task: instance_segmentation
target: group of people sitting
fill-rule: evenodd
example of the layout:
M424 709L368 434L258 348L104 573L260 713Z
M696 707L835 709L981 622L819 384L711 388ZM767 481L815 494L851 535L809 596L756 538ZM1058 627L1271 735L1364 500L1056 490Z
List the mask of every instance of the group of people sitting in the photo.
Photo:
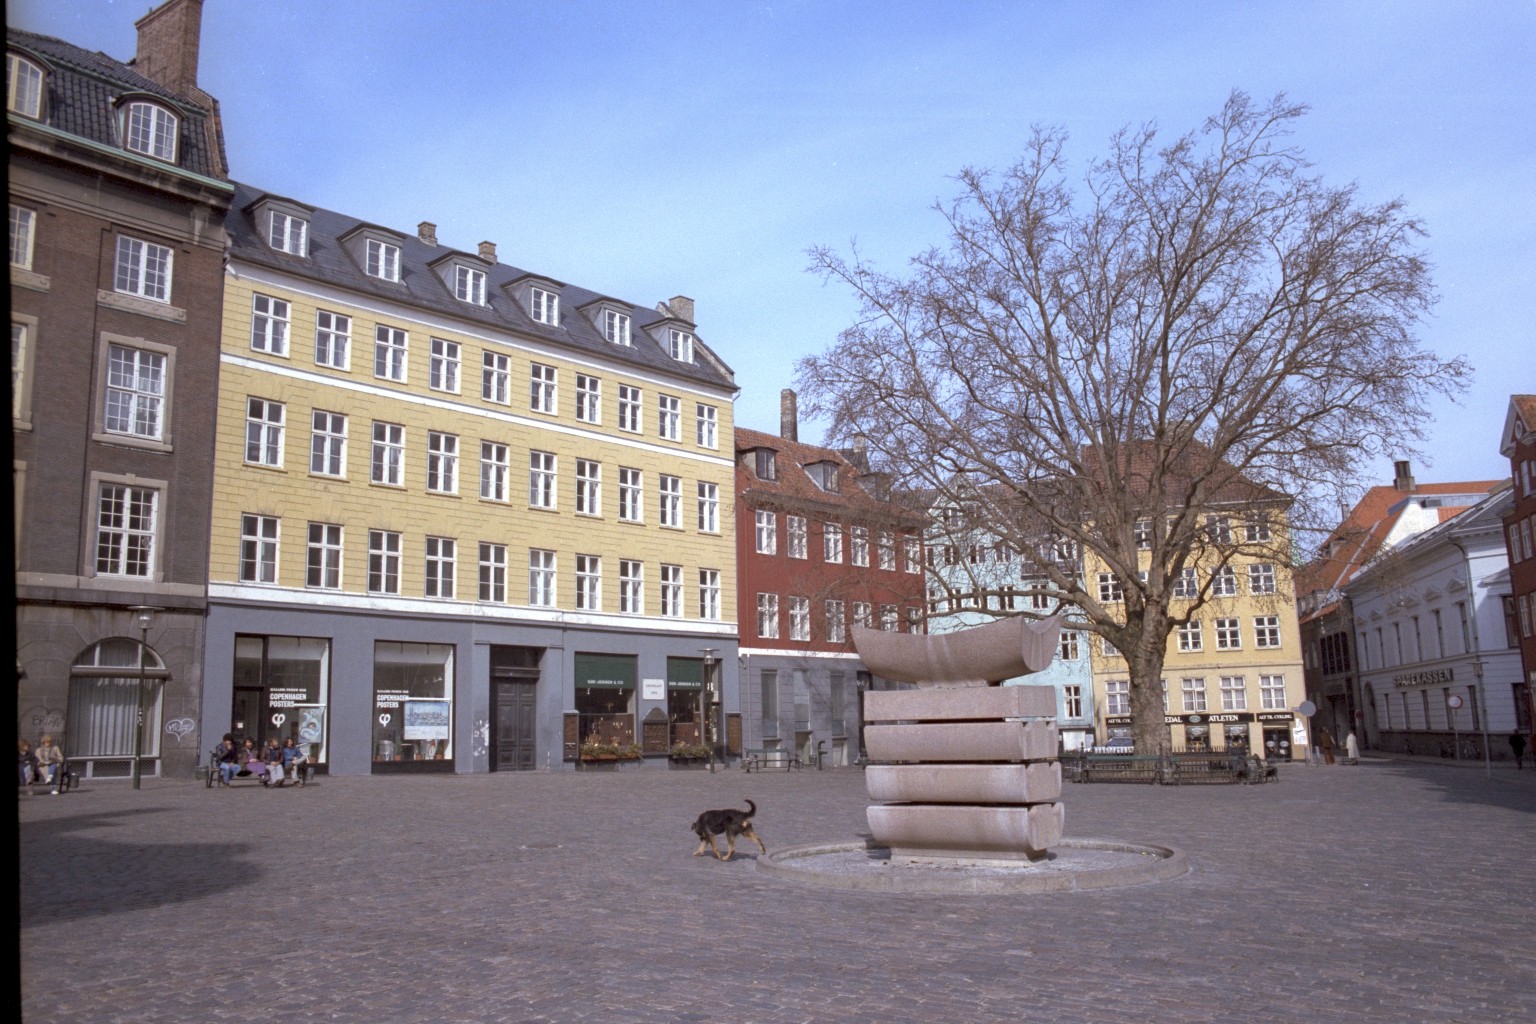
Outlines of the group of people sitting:
M287 781L299 782L308 756L291 736L280 745L276 738L269 739L265 747L258 747L253 739L249 738L238 744L232 734L226 733L214 753L222 785L229 786L237 776L256 776L262 785L281 787Z
M33 795L34 785L39 784L51 787L52 795L58 795L65 768L65 760L62 750L54 743L51 735L43 735L35 749L26 739L18 739L19 785L24 786L28 795Z

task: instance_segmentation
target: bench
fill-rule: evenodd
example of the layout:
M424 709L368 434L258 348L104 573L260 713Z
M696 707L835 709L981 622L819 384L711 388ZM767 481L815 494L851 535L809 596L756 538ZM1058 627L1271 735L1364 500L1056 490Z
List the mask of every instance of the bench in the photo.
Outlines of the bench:
M767 770L771 768L787 770L802 768L801 763L792 750L775 748L773 749L764 748L744 750L741 766L746 772Z
M290 781L299 786L305 786L313 775L315 766L311 760L304 763L290 766L285 773L285 784ZM209 788L224 784L216 751L210 751L209 762L205 770L205 786ZM265 776L248 771L242 766L228 785L250 782L265 786L269 785Z
M1122 782L1152 784L1161 781L1161 759L1156 756L1144 756L1113 754L1088 754L1080 757L1069 767L1069 775L1074 782Z

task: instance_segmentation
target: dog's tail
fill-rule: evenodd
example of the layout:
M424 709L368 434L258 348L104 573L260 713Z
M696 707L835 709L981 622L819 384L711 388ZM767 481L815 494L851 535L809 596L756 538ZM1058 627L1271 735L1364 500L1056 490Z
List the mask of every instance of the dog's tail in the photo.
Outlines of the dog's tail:
M756 810L756 805L751 799L745 799L745 802L749 805L749 810L747 814L748 818L755 816Z

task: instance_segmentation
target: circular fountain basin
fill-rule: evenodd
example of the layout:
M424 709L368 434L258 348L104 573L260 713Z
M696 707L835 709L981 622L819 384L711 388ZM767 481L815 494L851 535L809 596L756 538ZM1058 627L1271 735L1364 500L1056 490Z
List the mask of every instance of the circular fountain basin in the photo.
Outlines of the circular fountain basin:
M832 888L895 893L1053 893L1113 888L1170 880L1188 872L1187 858L1181 849L1102 839L1063 839L1051 847L1045 858L1029 862L970 860L957 858L893 856L889 849L867 840L802 845L784 848L756 858L756 870L796 882Z

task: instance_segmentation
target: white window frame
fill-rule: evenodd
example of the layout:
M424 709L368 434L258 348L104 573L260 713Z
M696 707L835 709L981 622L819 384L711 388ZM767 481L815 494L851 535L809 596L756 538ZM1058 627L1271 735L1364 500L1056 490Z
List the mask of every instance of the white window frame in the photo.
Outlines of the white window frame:
M631 345L631 319L628 315L612 310L604 310L603 320L604 333L606 338L609 342L627 347Z
M643 474L641 470L633 467L620 467L618 471L618 517L621 521L638 523L643 522Z
M777 516L773 511L759 509L754 512L755 524L755 549L757 554L772 556L777 554Z
M461 301L478 306L485 306L487 276L484 271L455 263L454 270L454 290L456 298Z
M171 248L126 235L117 236L114 276L114 291L162 303L170 303L174 270L174 252Z
M370 467L370 482L377 485L399 487L404 486L405 448L405 429L403 425L374 421L372 425L372 441Z
M346 371L350 366L352 317L326 310L316 310L315 349L314 362L318 365Z
M1216 647L1218 651L1240 650L1242 648L1240 619L1236 617L1222 617L1214 620Z
M310 456L310 473L314 475L341 478L345 476L346 466L348 417L343 414L317 409L312 410Z
M847 642L847 630L846 607L844 600L834 599L826 599L825 604L825 618L827 637L827 642L839 644Z
M1184 713L1205 713L1208 709L1206 683L1204 677L1183 677L1181 681L1182 708Z
M502 503L509 501L510 465L510 447L501 443L482 439L480 461L480 499Z
M255 292L252 299L251 344L252 350L283 357L287 357L291 320L291 306L288 301Z
M823 524L823 558L825 562L833 564L841 564L843 560L843 529L841 524L830 522Z
M719 489L717 484L701 481L697 484L697 518L699 531L706 533L720 533L719 503Z
M170 362L168 354L109 341L106 352L107 378L103 408L103 429L105 433L158 441L164 437Z
M34 210L11 202L9 211L10 266L23 270L32 270L35 243L36 214Z
M8 89L7 110L38 121L41 117L46 77L42 68L17 54L7 53Z
M720 570L701 568L698 572L699 619L710 621L719 621L722 617L722 595Z
M885 571L896 571L896 553L894 532L883 530L877 533L877 560L878 568Z
M757 638L762 639L779 639L779 618L778 595L773 593L766 593L758 592L757 597Z
M478 599L482 602L502 604L506 602L507 586L507 550L506 545L488 542L478 542Z
M1172 596L1179 599L1192 599L1198 596L1199 590L1198 573L1196 567L1183 567L1173 581Z
M1285 690L1285 677L1280 674L1259 675L1260 706L1262 710L1287 710L1287 705Z
M662 563L659 570L660 613L663 617L680 618L684 615L683 605L682 578L683 567L679 565Z
M272 208L268 213L268 245L275 250L302 257L307 258L308 220Z
M807 641L811 640L810 621L810 603L808 597L791 595L789 599L789 640L794 641Z
M1253 563L1248 566L1249 590L1251 595L1272 595L1277 593L1277 584L1275 568L1272 563Z
M1202 624L1200 620L1194 620L1176 627L1175 631L1177 638L1179 651L1189 653L1203 651L1203 635Z
M696 441L698 446L710 449L718 449L718 410L716 406L704 403L696 403Z
M248 396L246 416L245 461L247 465L281 468L283 464L285 432L285 407L283 403Z
M1129 680L1119 679L1112 679L1105 682L1105 709L1107 715L1126 715L1130 713L1130 695Z
M370 530L368 545L368 567L367 592L373 594L400 595L401 544L402 536L398 531Z
M643 394L640 388L629 385L619 384L618 389L618 428L631 433L641 433L643 426Z
M1237 596L1238 590L1237 576L1233 567L1229 565L1222 565L1212 575L1210 593L1211 597L1230 597Z
M602 464L594 460L577 458L575 462L575 514L597 517L602 516L601 484L602 472Z
M510 405L510 373L511 361L508 355L485 350L482 361L482 399L496 404Z
M662 473L658 478L658 522L661 527L681 529L681 477Z
M1242 676L1220 676L1219 681L1221 700L1221 708L1223 712L1246 711L1248 706L1246 686L1246 679Z
M578 421L596 425L601 425L601 379L595 376L577 373L575 387L575 414Z
M1282 646L1282 641L1280 629L1280 619L1277 614L1267 616L1255 616L1254 620L1255 638L1255 649L1275 649Z
M534 607L555 607L557 603L557 557L555 551L540 549L529 549L529 575L528 604Z
M427 535L424 545L424 597L450 600L456 598L456 582L457 556L456 539Z
M530 298L529 313L531 318L536 322L553 326L559 326L559 294L534 286L530 288Z
M529 505L534 508L557 509L558 480L558 463L556 454L534 450L529 453Z
M174 163L176 159L180 120L174 113L159 104L143 100L134 100L126 104L122 113L123 145L128 150L168 162Z
M344 549L344 533L342 524L310 522L307 529L306 574L306 587L310 589L329 590L336 591L342 589L342 573Z
M446 494L458 494L459 439L457 435L435 431L428 431L427 442L427 473L426 490L431 493Z
M529 386L529 398L531 411L548 414L558 414L558 371L555 367L533 362L530 367Z
M460 356L461 347L458 342L437 338L429 338L429 365L428 384L430 389L455 394L460 394L461 362Z
M1123 602L1124 598L1123 584L1114 572L1099 572L1097 576L1097 584L1098 602L1103 603L1116 603Z
M674 328L668 328L668 354L676 361L687 363L693 363L693 351L694 337L691 333Z
M408 377L409 349L409 335L407 331L384 324L377 324L375 334L374 377L401 383L407 382Z
M786 557L803 560L808 558L808 524L805 517L797 515L786 515L785 519L786 535Z
M873 628L872 607L871 602L855 601L852 606L852 615L854 623L865 628Z
M600 556L584 554L575 555L576 610L600 612L602 608L602 560Z
M658 397L658 436L663 439L673 441L680 441L680 398L660 393Z
M644 564L641 560L627 559L619 559L619 614L643 615L645 611L644 600Z
M903 539L904 571L909 574L919 574L923 571L922 544L920 538L909 536Z
M849 548L850 564L857 567L869 567L869 549L868 528L860 525L851 526L849 533L850 543Z
M400 278L400 247L381 240L369 238L365 240L365 272L370 276L392 282L398 282Z
M277 583L281 521L278 517L247 513L241 513L241 533L238 578L241 583L265 585L273 585Z
M160 546L160 488L120 482L102 481L98 487L93 561L96 575L140 579L154 579L158 574L158 558Z

